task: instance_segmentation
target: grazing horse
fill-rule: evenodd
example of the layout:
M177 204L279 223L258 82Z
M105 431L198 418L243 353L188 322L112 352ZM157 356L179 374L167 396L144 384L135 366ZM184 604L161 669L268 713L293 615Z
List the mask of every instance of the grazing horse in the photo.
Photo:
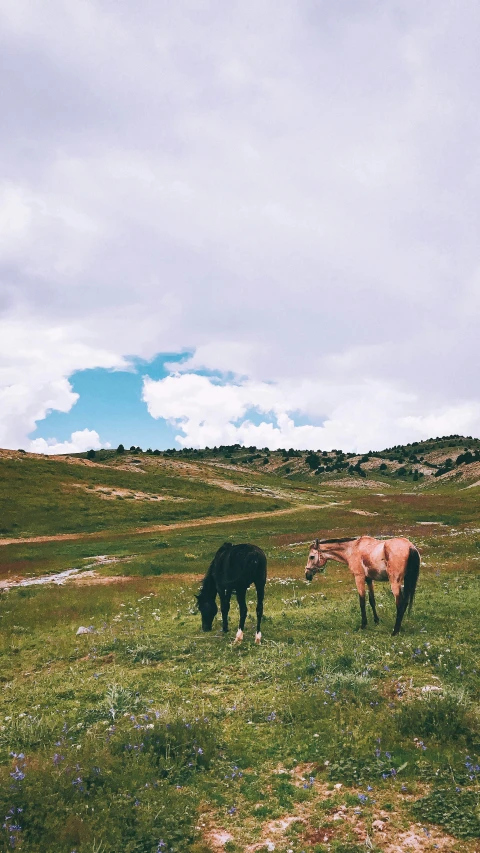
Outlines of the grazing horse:
M227 542L222 545L216 553L204 578L197 600L202 619L202 630L211 631L213 621L218 611L216 600L217 592L220 598L223 632L228 632L228 616L232 592L235 591L240 611L239 627L234 642L239 644L243 639L243 632L247 615L246 592L251 585L255 584L257 595L257 605L256 609L257 619L255 643L261 644L261 623L263 612L264 592L267 574L267 565L265 553L258 547L250 544L233 545Z
M403 617L407 607L410 612L413 603L420 567L420 555L414 544L404 537L379 540L369 536L362 536L358 538L348 538L329 540L315 539L311 546L304 575L308 581L312 580L314 574L322 570L329 559L346 563L354 576L359 596L361 615L361 629L367 628L365 597L365 585L368 585L368 596L375 623L380 622L377 614L373 586L373 580L389 581L396 601L396 620L393 632L394 637L399 633Z

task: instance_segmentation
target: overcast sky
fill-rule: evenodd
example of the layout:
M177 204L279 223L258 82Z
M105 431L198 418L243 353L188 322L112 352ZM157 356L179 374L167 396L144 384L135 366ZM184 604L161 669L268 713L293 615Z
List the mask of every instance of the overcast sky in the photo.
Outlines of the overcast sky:
M480 436L479 339L480 287L480 112L479 107L480 5L467 0L216 0L143 0L0 0L0 446L59 452L116 443L122 417L139 444L148 424L149 444L198 446L240 442L259 446L367 450L452 432ZM95 420L98 371L103 371L98 409L110 395L116 417ZM139 379L123 397L119 373ZM163 370L155 375L148 364L162 352Z

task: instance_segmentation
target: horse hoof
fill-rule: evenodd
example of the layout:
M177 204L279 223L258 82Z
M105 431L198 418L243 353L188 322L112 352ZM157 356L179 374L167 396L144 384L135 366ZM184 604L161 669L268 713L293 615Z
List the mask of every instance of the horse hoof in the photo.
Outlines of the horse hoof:
M243 638L243 631L240 629L238 629L234 642L234 644L239 644L242 642Z
M255 644L260 645L261 643L261 639L262 637L261 632L257 632L255 636Z
M367 628L367 623L361 625L361 629L364 630Z

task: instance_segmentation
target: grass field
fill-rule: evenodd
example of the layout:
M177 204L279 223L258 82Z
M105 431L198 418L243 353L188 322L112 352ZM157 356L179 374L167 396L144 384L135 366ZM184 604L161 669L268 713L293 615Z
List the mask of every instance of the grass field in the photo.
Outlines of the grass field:
M80 569L78 583L12 588L0 596L2 706L0 720L0 847L38 853L201 853L258 851L336 853L480 850L479 580L480 538L477 489L461 489L453 483L378 485L372 488L306 482L295 488L279 476L222 470L221 477L240 489L252 484L273 494L232 491L212 483L211 468L204 477L154 471L143 473L25 457L2 479L7 518L2 538L19 540L0 547L0 579L32 577L73 567ZM315 535L408 535L423 554L416 604L399 637L391 638L395 606L386 586L376 585L381 624L362 633L355 586L345 567L329 562L326 573L308 586L302 578L308 542ZM222 635L217 621L211 634L202 634L194 594L214 552L224 540L257 542L268 554L268 574L262 647L254 646L254 621L249 617L243 646ZM189 499L176 502L99 498L97 486ZM265 511L270 515L203 525L199 519ZM22 537L78 533L77 538L23 543ZM187 525L156 531L149 528L174 522ZM93 626L94 633L76 636L78 626ZM232 629L236 628L237 608L231 606ZM98 562L99 554L119 562ZM256 606L251 592L248 611Z

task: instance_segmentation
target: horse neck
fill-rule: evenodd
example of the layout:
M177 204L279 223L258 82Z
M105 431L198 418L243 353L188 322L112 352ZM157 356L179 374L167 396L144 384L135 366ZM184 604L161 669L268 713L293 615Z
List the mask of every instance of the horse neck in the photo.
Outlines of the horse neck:
M207 600L215 597L217 592L215 580L212 569L213 564L212 564L204 577L198 598L201 600Z
M348 564L348 555L351 543L332 543L323 547L320 545L321 553L328 559Z

